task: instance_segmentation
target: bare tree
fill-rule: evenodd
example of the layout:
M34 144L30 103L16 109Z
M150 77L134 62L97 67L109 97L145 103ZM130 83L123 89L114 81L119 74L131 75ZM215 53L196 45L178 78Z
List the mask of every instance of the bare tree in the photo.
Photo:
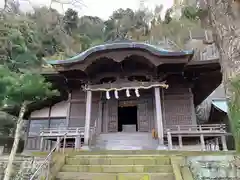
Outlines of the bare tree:
M84 6L85 6L82 0L51 0L50 3L50 8L51 8L53 3L56 3L61 5L63 13L64 11L65 13L64 9L64 6L67 5L71 5L76 8L80 8L80 9Z

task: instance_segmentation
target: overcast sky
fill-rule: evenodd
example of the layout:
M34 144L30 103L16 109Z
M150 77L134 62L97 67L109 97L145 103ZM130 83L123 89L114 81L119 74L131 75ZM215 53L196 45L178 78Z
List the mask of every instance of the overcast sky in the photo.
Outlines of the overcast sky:
M78 8L77 9L80 15L85 15L98 16L101 18L106 19L111 15L113 11L119 8L130 8L134 10L138 9L140 4L138 0L82 0L84 5L81 6L81 8L82 9ZM153 9L156 5L160 5L163 4L164 6L164 10L165 10L173 5L173 0L145 0L146 3L145 3L148 8ZM50 1L51 0L41 0L35 1L37 0L27 0L30 1L32 5L37 5L35 6L42 5L48 5L49 7ZM21 9L27 10L31 9L29 3L25 0L19 0L21 4ZM61 6L59 4L55 3L54 2L53 7L54 8L61 12L62 10ZM0 0L0 6L2 7L4 3L4 0ZM72 1L70 0L59 0L62 1ZM69 7L65 6L64 8L65 10Z

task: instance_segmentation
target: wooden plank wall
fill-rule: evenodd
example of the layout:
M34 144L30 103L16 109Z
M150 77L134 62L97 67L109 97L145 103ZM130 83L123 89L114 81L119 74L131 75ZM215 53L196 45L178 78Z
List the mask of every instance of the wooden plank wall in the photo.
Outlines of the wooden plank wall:
M175 125L189 125L196 124L196 118L193 101L193 95L190 88L185 87L181 87L173 86L163 91L163 117L164 121L163 124L165 128L168 127Z
M71 105L69 115L69 127L84 127L85 123L86 105L86 94L84 91L80 90L76 90L72 92L71 103ZM95 122L95 121L98 117L98 113L99 109L98 109L100 98L100 92L92 92L92 98L91 117L91 126L94 126Z
M74 127L84 127L85 123L85 115L86 107L85 92L84 92L80 90L76 90L72 92L70 103L69 120L65 117L57 117L51 118L49 117L37 119L31 119L29 123L29 128L27 137L27 141L25 145L25 149L30 150L36 150L40 148L40 140L39 135L41 127L42 128L46 128L67 127L65 126ZM98 108L100 97L100 93L96 92L93 92L92 97L92 103L91 122L91 126L94 126L95 121L98 117Z

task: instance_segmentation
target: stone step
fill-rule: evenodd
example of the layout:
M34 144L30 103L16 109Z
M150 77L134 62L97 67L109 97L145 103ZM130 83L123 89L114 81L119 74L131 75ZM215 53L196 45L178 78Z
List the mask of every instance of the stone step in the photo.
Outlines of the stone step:
M173 172L172 167L171 165L64 165L61 170L61 172L78 172L105 173L171 173Z
M90 151L86 151L82 150L83 151L79 151L71 153L72 156L78 155L83 156L127 156L125 157L132 156L137 156L135 155L144 156L160 156L177 155L181 155L184 153L181 151L175 151L157 150L100 150L96 151L94 150ZM198 155L202 153L203 154L207 153L206 152L198 151L198 152L194 154L197 154ZM188 154L189 154L189 150L188 152L184 152Z
M169 156L154 155L150 156L152 155L77 155L75 156L70 156L66 158L66 164L69 165L170 165L171 163Z
M169 180L174 180L174 176L173 173L90 173L72 172L59 172L57 176L57 180L162 180L160 179Z
M144 133L138 132L134 133L118 132L120 133L115 133L101 134L97 137L96 144L96 149L118 150L133 150L152 149L156 149L158 144L158 141L152 138L152 137L151 133Z

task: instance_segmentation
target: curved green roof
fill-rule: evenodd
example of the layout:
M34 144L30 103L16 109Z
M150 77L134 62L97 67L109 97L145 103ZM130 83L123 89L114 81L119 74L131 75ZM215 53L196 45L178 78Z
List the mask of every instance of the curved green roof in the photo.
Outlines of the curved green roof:
M93 53L97 53L98 52L111 50L130 49L139 49L143 50L148 51L152 54L158 56L172 56L170 57L176 56L174 57L180 56L193 55L194 51L193 50L187 51L177 51L167 50L159 47L144 43L128 41L118 41L120 42L116 42L108 43L92 47L81 53L71 58L63 60L47 60L47 63L53 65L64 64L75 63L84 61L87 57Z

